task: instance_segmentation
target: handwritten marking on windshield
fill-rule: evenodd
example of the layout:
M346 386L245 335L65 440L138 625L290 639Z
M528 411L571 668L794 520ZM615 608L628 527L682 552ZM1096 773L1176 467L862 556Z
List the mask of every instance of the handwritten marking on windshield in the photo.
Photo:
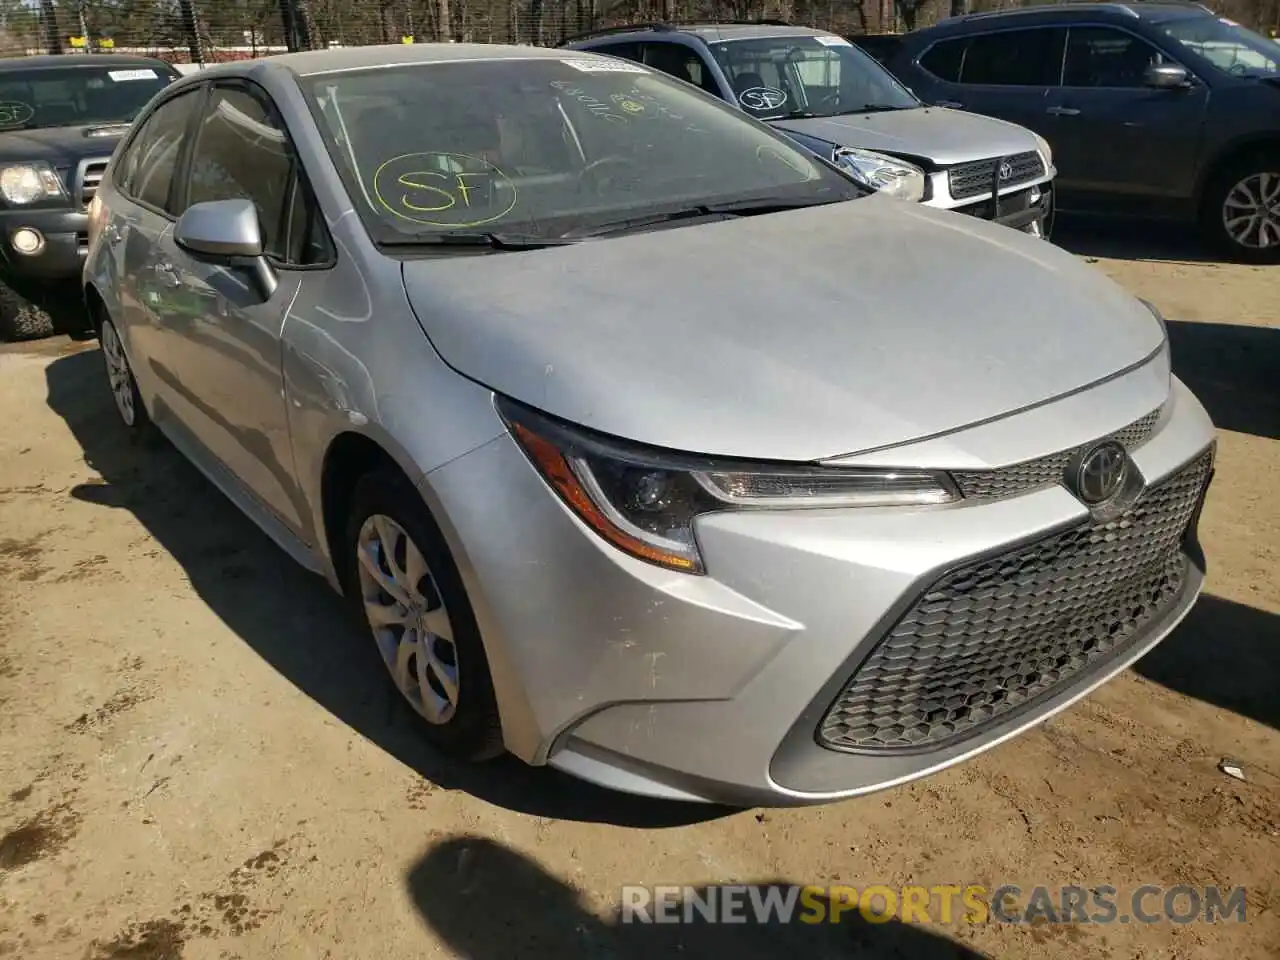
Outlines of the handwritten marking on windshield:
M612 123L628 123L627 118L621 114L614 112L610 104L565 81L551 81L549 86L560 91L577 102L593 115Z
M748 88L740 93L738 98L741 105L745 108L751 110L768 110L777 109L787 102L788 96L785 92L777 88L760 86Z
M496 166L480 157L450 152L429 151L396 156L384 162L374 172L370 186L377 204L394 216L416 224L448 228L471 228L498 220L510 213L517 203L517 188L510 178Z
M32 106L23 102L11 101L2 101L0 105L0 128L26 125L34 116L34 110Z

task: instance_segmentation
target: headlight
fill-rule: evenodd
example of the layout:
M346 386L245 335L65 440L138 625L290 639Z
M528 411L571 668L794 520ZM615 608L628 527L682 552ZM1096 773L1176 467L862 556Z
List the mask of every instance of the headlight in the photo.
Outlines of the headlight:
M27 164L7 166L0 170L0 193L10 204L25 205L43 199L62 196L64 192L60 180L52 168L46 163Z
M1046 139L1038 134L1033 134L1046 167L1046 173L1053 168L1053 159L1051 147Z
M606 541L630 555L665 568L698 574L705 572L694 533L694 521L702 514L731 510L946 504L960 497L947 475L921 471L895 471L801 465L749 464L649 449L557 423L504 398L496 404L512 435L539 473L578 517Z
M861 184L899 199L915 202L923 200L926 178L922 169L905 161L874 152L845 147L836 147L831 160L846 170Z

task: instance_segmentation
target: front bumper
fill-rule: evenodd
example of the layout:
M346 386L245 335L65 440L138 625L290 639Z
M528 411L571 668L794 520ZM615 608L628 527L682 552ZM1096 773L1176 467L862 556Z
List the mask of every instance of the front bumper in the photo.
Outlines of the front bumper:
M88 215L82 210L60 209L14 209L0 211L0 257L3 261L3 269L8 275L30 280L48 282L79 278L88 251ZM17 231L24 228L36 230L45 241L39 252L30 255L19 253L11 240Z
M1055 209L1054 186L1050 170L1050 176L985 194L976 198L955 199L949 194L945 172L931 175L929 198L925 201L927 205L995 222L1046 239L1051 235Z
M822 802L873 791L924 776L988 749L1079 699L1156 644L1188 612L1200 589L1203 565L1190 535L1180 557L1185 573L1175 596L1126 643L1023 706L957 739L913 750L848 752L821 745L817 733L830 706L901 614L947 571L1090 522L1086 508L1060 486L1006 499L919 509L779 511L709 515L697 527L709 575L699 577L664 571L623 555L591 534L560 504L509 438L503 437L435 471L424 480L423 491L451 542L485 637L508 749L528 762L547 764L608 787L650 796L742 804L786 805ZM998 467L1043 453L1043 436L1061 436L1063 448L1095 439L1119 424L1096 430L1101 412L1136 419L1165 399L1162 378L1140 371L1015 418L902 448L905 467L958 449ZM1175 475L1213 445L1213 426L1195 397L1177 381L1155 432L1131 454L1149 487Z

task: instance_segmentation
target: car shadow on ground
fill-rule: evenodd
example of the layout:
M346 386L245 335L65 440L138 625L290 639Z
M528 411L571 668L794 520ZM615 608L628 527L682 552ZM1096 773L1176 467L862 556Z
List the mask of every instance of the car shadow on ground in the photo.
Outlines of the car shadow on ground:
M621 914L605 919L592 912L578 892L521 854L484 837L459 835L434 844L411 869L406 880L411 901L432 930L455 954L475 960L574 960L596 958L647 960L676 956L702 960L750 960L768 958L892 960L982 960L984 955L921 926L892 919L866 921L856 909L840 913L839 922L803 923L707 922L695 911L690 922L664 923L625 921ZM754 918L753 902L764 902L769 892L781 899L792 884L783 880L747 884L748 893L739 895L738 916ZM594 891L625 903L620 891ZM708 888L697 887L699 901L708 902ZM821 900L824 921L831 915L826 902ZM660 883L679 883L678 878L663 878ZM806 913L798 904L797 916Z
M1237 713L1280 731L1280 616L1209 594L1203 595L1184 622L1167 638L1133 666L1140 675L1171 690Z
M322 580L296 565L163 438L131 442L116 414L98 350L88 349L55 359L46 369L48 406L63 419L83 449L85 461L103 479L75 487L70 494L81 501L131 512L160 546L181 565L198 595L239 637L296 686L360 734L442 788L465 791L495 805L538 816L654 828L704 821L736 812L728 808L645 800L593 787L548 768L533 769L508 756L478 767L450 762L426 746L419 733L421 720L395 694L371 639L350 609Z
M1174 371L1200 399L1218 428L1273 439L1280 439L1280 328L1272 327L1170 320L1168 326Z
M1173 222L1134 220L1096 216L1059 214L1054 224L1052 235L1052 243L1082 257L1145 261L1222 263L1222 258L1199 237L1195 225Z

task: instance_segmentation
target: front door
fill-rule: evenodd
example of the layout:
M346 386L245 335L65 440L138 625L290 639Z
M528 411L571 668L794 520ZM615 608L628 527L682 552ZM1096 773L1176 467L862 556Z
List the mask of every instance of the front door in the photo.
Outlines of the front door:
M257 206L266 257L277 268L278 288L265 298L247 270L199 258L179 246L171 229L158 243L153 271L166 292L164 326L183 341L184 349L176 354L167 389L181 398L195 438L262 504L300 536L305 515L295 478L282 373L281 330L305 273L289 269L288 237L297 180L292 146L265 93L244 83L215 84L204 107L194 135L182 210L198 202L247 198Z
M1062 87L1056 93L1054 107L1058 123L1052 142L1059 171L1059 187L1082 200L1104 205L1115 197L1187 199L1194 194L1196 169L1209 90L1197 81L1188 89L1156 89L1144 85L1146 67L1169 59L1144 39L1110 26L1071 27L1068 39Z

